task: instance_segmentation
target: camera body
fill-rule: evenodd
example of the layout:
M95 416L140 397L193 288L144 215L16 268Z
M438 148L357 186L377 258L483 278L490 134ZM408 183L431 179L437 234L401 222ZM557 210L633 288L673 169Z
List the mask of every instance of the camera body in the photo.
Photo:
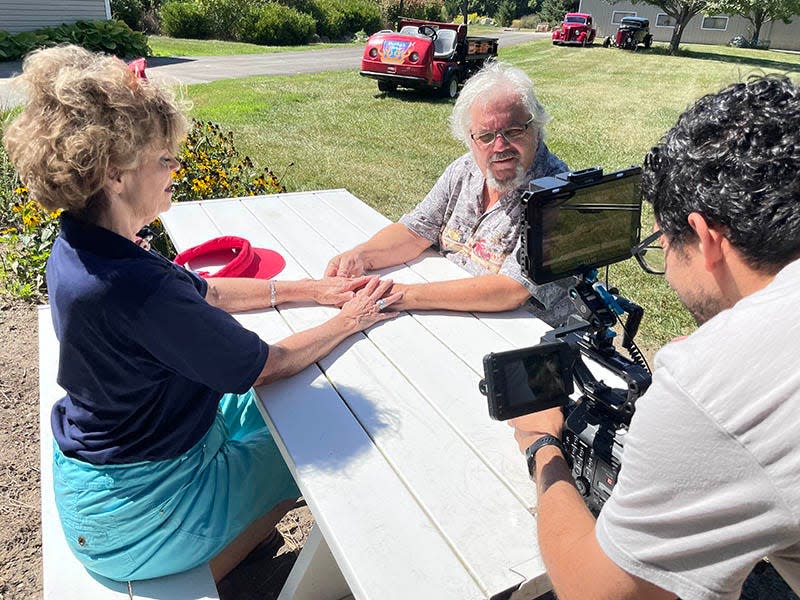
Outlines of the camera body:
M577 311L564 325L546 333L538 344L529 348L487 354L484 358L485 379L480 382L480 391L487 396L491 418L503 420L559 406L565 413L563 443L576 485L593 513L599 513L616 483L622 461L625 436L637 400L650 384L650 371L633 340L644 309L598 282L596 269L631 257L631 248L639 242L641 201L639 189L640 168L633 167L607 175L597 168L534 180L522 197L526 205L526 222L523 228L520 262L528 275L537 285L572 276L575 284L567 291ZM624 333L621 345L631 357L620 354L614 346L615 323L622 323ZM575 399L574 386L576 382L581 394Z

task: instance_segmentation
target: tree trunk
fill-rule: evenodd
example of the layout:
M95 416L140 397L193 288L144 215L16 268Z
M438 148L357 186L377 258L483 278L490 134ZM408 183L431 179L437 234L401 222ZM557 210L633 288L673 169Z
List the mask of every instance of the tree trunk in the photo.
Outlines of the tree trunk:
M750 44L754 47L756 47L759 41L760 30L765 20L765 11L762 9L756 8L749 19L753 25L753 36Z
M673 33L670 41L668 53L670 55L674 55L678 53L681 37L687 22L691 17L686 14L687 10L683 9L675 17L676 21L676 25L673 29Z

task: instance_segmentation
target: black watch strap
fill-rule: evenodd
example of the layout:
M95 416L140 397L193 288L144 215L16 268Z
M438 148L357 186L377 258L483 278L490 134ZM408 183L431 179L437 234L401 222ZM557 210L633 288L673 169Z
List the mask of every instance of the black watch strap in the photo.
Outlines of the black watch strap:
M535 475L535 454L543 447L551 445L558 447L563 454L564 449L560 439L551 435L545 435L537 440L526 449L525 454L527 461L529 472L532 479Z

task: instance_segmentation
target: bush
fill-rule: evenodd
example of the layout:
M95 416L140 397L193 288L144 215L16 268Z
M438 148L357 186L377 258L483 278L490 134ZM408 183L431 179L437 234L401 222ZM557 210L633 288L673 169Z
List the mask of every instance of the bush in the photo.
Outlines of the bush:
M522 29L534 29L538 26L541 21L539 15L535 14L531 14L529 15L525 15L519 18L512 21L512 27Z
M503 0L499 6L496 15L495 13L495 18L502 27L509 27L516 16L516 3L512 0Z
M430 20L437 20L441 15L444 4L443 0L404 0L403 11L406 14L400 15L399 12L400 4L399 0L380 0L380 8L384 26L393 28L400 16L419 19Z
M212 36L212 23L202 8L191 2L171 2L161 7L160 18L162 29L167 35L179 38L206 39Z
M243 32L252 18L252 14L265 4L266 0L197 0L197 4L210 25L211 29L211 35L214 39L244 41Z
M249 157L241 155L235 146L232 132L223 132L219 125L211 122L193 121L192 127L178 157L182 167L174 176L176 184L173 194L173 200L178 202L191 200L259 195L286 191L274 174L268 169L256 169Z
M249 16L242 22L241 41L264 45L290 45L307 44L311 39L315 31L316 24L312 16L283 5L275 3L267 3L260 7L253 9Z
M730 40L728 44L729 46L741 48L769 49L770 41L766 40L759 40L754 44L752 40L740 35L737 35Z
M113 18L125 22L133 31L141 31L143 19L145 11L144 6L141 0L111 0L110 5Z
M124 22L111 20L90 22L84 21L12 35L5 32L0 32L0 60L18 60L33 49L52 46L64 43L77 44L89 50L114 54L123 58L128 58L151 55L151 51L147 43L147 38L140 32L134 32Z
M59 212L49 213L30 197L10 162L2 144L0 144L0 264L3 274L0 280L0 289L16 297L36 301L43 297L46 292L44 275L45 265L57 233Z
M368 0L339 0L340 9L343 15L345 35L351 35L360 30L363 30L369 34L373 33L381 29L382 25L380 12L377 6L372 2Z

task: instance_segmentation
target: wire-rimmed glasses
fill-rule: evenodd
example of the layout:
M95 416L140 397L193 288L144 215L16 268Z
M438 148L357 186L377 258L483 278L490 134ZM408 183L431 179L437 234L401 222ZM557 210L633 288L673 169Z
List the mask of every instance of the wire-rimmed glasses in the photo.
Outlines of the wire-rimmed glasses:
M484 147L492 145L498 136L502 137L509 144L522 138L525 133L533 121L533 116L527 122L522 125L517 125L510 127L493 131L487 131L479 133L471 133L470 136L472 140Z

